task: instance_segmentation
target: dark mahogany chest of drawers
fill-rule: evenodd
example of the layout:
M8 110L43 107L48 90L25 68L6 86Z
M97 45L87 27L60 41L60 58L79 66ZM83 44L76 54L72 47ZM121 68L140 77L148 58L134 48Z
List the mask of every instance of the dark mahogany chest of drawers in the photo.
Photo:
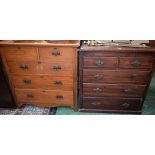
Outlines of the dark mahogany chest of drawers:
M79 51L79 105L80 111L108 112L127 113L131 113L140 114L151 79L153 71L154 61L154 56L155 48L147 47L149 48L116 47L96 46L90 46L82 45Z

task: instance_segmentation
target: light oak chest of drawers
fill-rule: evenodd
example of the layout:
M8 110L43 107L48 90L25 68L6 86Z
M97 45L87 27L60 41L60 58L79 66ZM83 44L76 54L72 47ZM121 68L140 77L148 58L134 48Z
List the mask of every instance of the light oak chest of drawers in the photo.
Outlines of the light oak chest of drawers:
M79 105L80 111L110 112L125 113L132 113L137 114L141 113L142 108L152 76L155 57L155 48L140 48L118 47L94 46L82 45L79 51L79 80L80 78L79 87Z
M67 106L74 108L76 108L77 100L77 49L79 45L79 41L71 41L69 42L61 41L57 42L43 43L26 43L22 42L18 43L15 42L6 44L2 44L0 48L1 49L1 53L6 70L14 96L16 100L17 106L25 103L28 104L33 104L46 107Z

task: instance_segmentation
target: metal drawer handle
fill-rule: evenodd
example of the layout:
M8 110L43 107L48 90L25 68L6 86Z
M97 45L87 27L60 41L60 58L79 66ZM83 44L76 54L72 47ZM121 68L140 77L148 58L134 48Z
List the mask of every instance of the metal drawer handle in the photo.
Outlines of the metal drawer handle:
M99 88L96 88L92 90L95 91L97 93L103 92L103 89Z
M21 64L20 67L22 69L28 69L28 65L26 64Z
M22 81L26 84L31 84L31 80L28 80L26 79Z
M61 55L60 54L60 52L56 49L55 48L52 52L52 55L57 56Z
M133 89L132 89L128 88L130 89L125 89L124 92L130 94L128 93L133 93Z
M130 64L135 67L140 67L142 65L140 61L136 60Z
M95 77L95 79L99 80L103 79L103 75L99 74L97 74L93 77Z
M52 69L55 70L61 70L62 69L61 66L53 66Z
M138 74L131 74L133 75L129 76L130 79L134 79L137 75Z
M59 95L58 96L57 94L56 99L63 99L63 96Z
M129 103L124 103L120 106L127 108L131 106L130 105Z
M62 85L63 84L62 81L54 81L54 84L58 85Z
M105 62L104 62L100 60L96 61L96 66L100 66L104 65Z
M34 98L33 94L32 93L28 93L27 96L29 98Z
M95 106L102 104L99 102L92 102L91 104Z

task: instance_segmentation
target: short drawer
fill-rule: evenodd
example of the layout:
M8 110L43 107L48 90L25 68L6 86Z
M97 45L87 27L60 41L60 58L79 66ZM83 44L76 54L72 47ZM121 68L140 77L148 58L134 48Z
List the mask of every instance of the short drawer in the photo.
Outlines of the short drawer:
M12 75L11 78L15 88L30 89L49 89L53 90L58 89L67 90L71 90L72 92L73 88L73 78L71 77L56 77L45 75L46 76L32 75Z
M9 73L18 74L36 74L41 72L39 63L38 62L28 61L8 61L7 63L8 65Z
M74 54L75 51L74 48L68 47L42 47L38 49L40 50L39 51L40 59L43 60L58 61L73 62Z
M22 47L18 46L20 47L5 47L3 48L4 52L4 54L6 58L7 61L13 61L22 60L26 61L25 60L29 61L33 60L37 60L38 58L37 48L33 47Z
M137 98L105 98L101 97L103 98L83 98L82 108L85 109L95 109L93 110L97 109L111 111L109 110L117 111L115 110L134 111L140 111L142 107L142 100Z
M131 68L135 69L138 68L136 69L143 68L152 68L153 66L153 60L154 59L150 58L145 57L147 58L143 57L120 57L119 69L120 68Z
M84 58L83 63L84 61L84 67L88 67L99 68L116 68L118 65L118 58L116 57L84 57L83 60Z
M83 84L83 96L88 97L107 97L105 96L112 97L110 96L115 97L138 97L142 98L144 96L146 89L146 85L130 85L114 84L95 84L91 83L89 84Z
M42 90L26 89L16 89L16 94L18 102L29 103L50 103L52 105L56 105L54 104L61 105L72 105L73 103L73 92L71 91L65 91L57 90L53 91L49 90Z
M91 69L84 69L83 72L83 82L86 83L103 83L101 82L108 83L112 83L110 84L117 83L139 83L144 84L148 83L151 75L151 71L147 71L131 70L105 70L95 69L97 70Z
M73 67L74 67L72 63L68 62L68 60L65 61L67 62L54 62L56 61L52 62L43 62L41 63L42 67L42 73L45 74L49 74L55 76L73 76Z

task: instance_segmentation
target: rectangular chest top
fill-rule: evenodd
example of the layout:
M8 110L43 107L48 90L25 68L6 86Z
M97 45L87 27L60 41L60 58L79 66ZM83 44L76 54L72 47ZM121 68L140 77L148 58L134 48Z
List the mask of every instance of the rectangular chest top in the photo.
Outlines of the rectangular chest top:
M13 46L11 45L15 46L19 45L26 46L63 46L78 47L80 46L80 40L0 40L0 46L9 46L9 45Z

